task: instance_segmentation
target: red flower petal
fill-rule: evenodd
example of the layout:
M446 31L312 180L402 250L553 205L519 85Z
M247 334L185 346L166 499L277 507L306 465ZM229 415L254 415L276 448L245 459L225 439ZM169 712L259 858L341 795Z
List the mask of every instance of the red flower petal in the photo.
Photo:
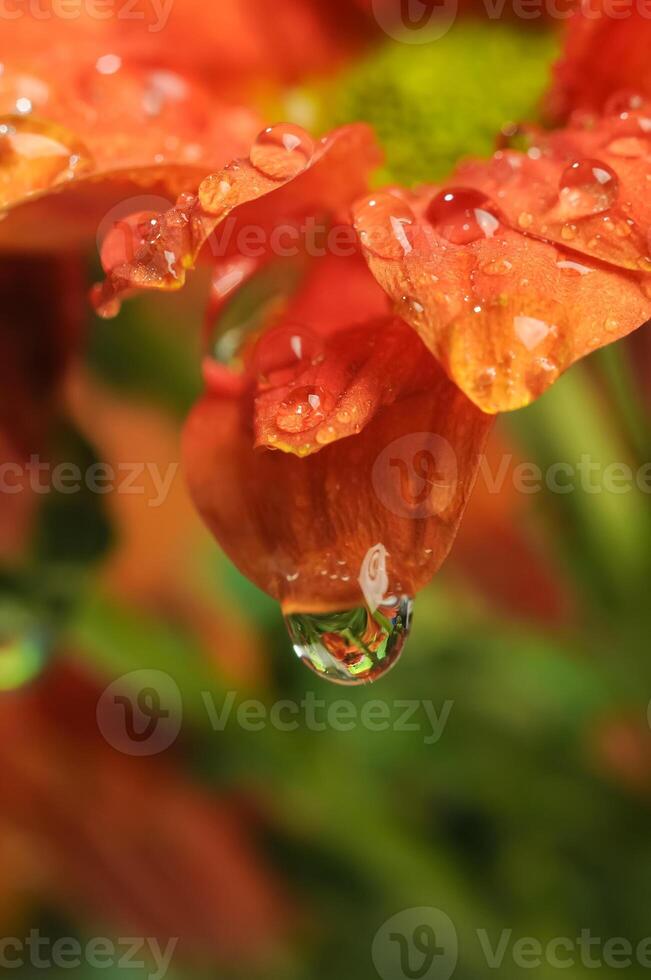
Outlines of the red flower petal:
M560 247L526 236L508 226L493 201L475 189L438 193L426 189L409 202L393 194L374 195L355 206L355 222L372 272L396 303L401 316L412 325L461 389L484 411L495 412L518 408L538 397L573 361L642 325L651 315L650 279L606 267Z

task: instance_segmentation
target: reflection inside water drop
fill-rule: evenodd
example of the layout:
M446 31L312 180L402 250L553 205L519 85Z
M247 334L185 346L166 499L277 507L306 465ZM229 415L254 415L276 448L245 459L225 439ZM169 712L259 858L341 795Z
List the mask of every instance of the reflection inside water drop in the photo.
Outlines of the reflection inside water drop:
M286 616L285 620L296 654L310 669L323 678L342 685L358 685L371 682L386 674L399 659L410 631L413 601L408 595L389 600L373 613L364 605L345 611L319 614L294 613Z

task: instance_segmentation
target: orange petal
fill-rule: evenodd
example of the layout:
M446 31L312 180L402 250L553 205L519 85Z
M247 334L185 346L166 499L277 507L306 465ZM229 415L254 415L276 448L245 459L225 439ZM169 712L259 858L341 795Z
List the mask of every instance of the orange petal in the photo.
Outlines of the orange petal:
M116 299L133 288L176 289L184 283L187 269L193 266L202 248L209 239L213 253L220 257L239 252L243 233L254 228L259 248L265 253L275 250L273 232L281 222L301 234L300 222L335 213L366 189L369 172L378 164L379 153L370 129L362 124L342 127L323 139L316 147L307 132L288 124L280 124L261 133L251 148L249 159L236 161L218 173L206 178L199 188L198 200L182 199L175 208L160 216L156 239L138 248L133 261L123 263L112 269L96 299L99 306L114 312ZM215 234L218 228L232 213L232 222L224 227L222 236Z
M613 104L613 111L598 118L580 117L564 129L548 134L538 133L527 153L505 149L497 152L491 160L465 163L456 172L453 182L456 186L476 188L492 201L512 228L608 263L635 271L651 272L651 199L649 193L649 158L651 154L651 103L641 102L635 110Z
M14 243L43 246L52 217L40 200L62 190L86 192L91 199L105 200L101 182L120 182L128 187L127 197L137 197L152 186L175 195L195 185L208 168L221 166L248 146L259 126L257 115L246 109L226 105L215 100L205 88L189 78L136 63L130 64L96 44L63 61L59 49L44 55L41 43L36 54L17 61L7 59L0 80L0 207L10 213L0 230L0 247L15 247ZM68 209L72 208L75 227L82 226L84 239L95 233L104 213L93 206L91 215L85 216L85 204L68 200L56 221L60 239L52 242L62 250L67 247ZM14 211L25 204L35 215ZM27 221L31 235L23 229Z
M324 343L317 356L296 359L289 379L286 370L273 373L266 383L261 385L255 404L255 444L306 456L341 438L358 434L380 409L412 393L423 391L436 382L436 368L410 327L398 318L387 318L335 333ZM274 333L283 345L287 329L282 327L265 335L266 348L274 344ZM279 372L281 376L279 384L274 379Z
M307 612L346 608L360 603L360 578L367 555L380 544L386 549L389 587L396 594L413 594L431 578L448 554L472 487L482 449L492 418L476 410L430 358L431 379L427 390L400 398L377 413L357 436L338 440L307 458L253 448L253 393L237 398L210 393L196 406L185 428L184 455L191 493L202 516L229 557L257 585L283 602L285 609Z
M475 189L438 193L427 189L409 201L393 194L374 195L355 206L355 222L372 272L396 303L400 315L411 324L462 390L484 411L495 412L518 408L538 397L569 365L589 352L627 334L651 317L650 279L604 266L563 248L527 236L510 228L492 201Z
M273 308L263 324L263 331L254 346L243 343L244 374L237 375L218 362L207 359L203 369L208 387L224 395L227 385L234 392L254 383L257 392L255 432L257 444L306 456L339 438L359 432L382 405L389 404L407 391L423 390L431 376L430 358L422 359L423 349L407 325L391 316L389 300L370 273L359 252L348 258L329 255L309 263L302 282L277 314ZM256 273L257 266L229 261L221 265L217 283L217 304L222 305L222 294L228 298L230 284L240 287L243 275Z

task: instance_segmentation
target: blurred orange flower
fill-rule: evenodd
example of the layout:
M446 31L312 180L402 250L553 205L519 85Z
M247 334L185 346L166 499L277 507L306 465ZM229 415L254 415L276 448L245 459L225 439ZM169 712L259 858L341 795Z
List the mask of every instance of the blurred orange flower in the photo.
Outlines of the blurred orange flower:
M575 12L569 22L563 54L556 67L554 83L547 99L547 107L552 118L558 121L565 120L572 111L599 112L603 110L607 102L617 96L620 101L632 95L651 97L651 65L648 54L651 43L651 21L641 5L632 4L628 9L620 9L604 0L589 0Z
M244 812L234 801L209 795L160 758L138 758L122 754L102 740L95 717L99 692L96 682L78 668L60 663L29 689L3 698L0 721L3 780L0 792L0 822L4 838L13 842L9 874L3 874L2 900L25 898L35 894L48 898L70 914L83 930L101 924L114 930L114 935L135 935L179 939L179 957L205 958L207 962L252 962L268 954L283 928L288 907L271 874L266 871L247 831Z

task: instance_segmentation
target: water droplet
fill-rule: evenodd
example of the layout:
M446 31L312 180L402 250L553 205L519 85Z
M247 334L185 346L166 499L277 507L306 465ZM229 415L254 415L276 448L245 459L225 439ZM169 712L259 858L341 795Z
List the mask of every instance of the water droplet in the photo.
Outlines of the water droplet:
M297 125L281 123L264 129L258 136L250 151L250 160L257 170L274 180L289 180L299 175L309 165L314 153L314 142L307 132Z
M282 375L286 372L291 376L295 374L299 365L309 366L318 363L323 354L323 341L315 334L300 324L288 324L263 333L256 346L253 356L254 369L259 381L264 383L273 377L275 383L282 383Z
M531 227L533 223L534 219L532 214L528 212L522 212L518 218L518 223L519 227L525 230Z
M584 276L589 274L594 271L592 268L570 260L566 260L564 261L558 261L556 264L557 268L569 275L575 275Z
M620 321L613 317L609 317L604 324L604 328L607 332L612 333L617 332L620 328Z
M40 111L44 109L50 98L50 90L48 84L38 77L22 73L6 72L0 71L0 114L13 114L17 113L26 114L33 111Z
M440 193L431 201L427 211L427 217L439 235L456 245L466 245L479 240L493 238L500 228L501 223L494 204L486 195L477 190L468 188L446 190Z
M337 436L337 431L334 426L330 425L318 430L316 436L316 441L319 445L324 446L336 440Z
M230 172L239 170L238 164L232 164L223 171L217 174L210 175L201 182L198 192L198 196L201 207L209 214L219 214L232 206L233 202L234 183Z
M607 149L609 153L615 156L632 159L647 156L651 151L651 145L645 139L638 137L621 137L614 140L608 145Z
M390 605L383 606L373 614L363 605L346 611L320 614L304 614L296 613L286 616L285 620L296 655L316 674L335 683L346 685L356 685L372 682L388 672L400 657L411 628L413 600L406 595L398 599L394 597Z
M561 238L565 241L573 241L576 237L578 230L576 225L569 223L567 223L562 226L561 231Z
M619 181L614 171L606 164L597 160L580 160L574 162L564 170L559 183L561 210L566 217L579 218L607 211L616 201L619 189Z
M286 433L301 433L316 426L326 418L332 407L333 399L323 386L303 386L295 389L292 393L278 408L276 418L277 427Z
M560 374L560 369L556 361L550 357L541 356L534 361L534 365L540 373L540 379L545 387L549 386Z
M61 127L27 117L15 116L0 117L0 207L33 193L73 179L77 176L90 170L92 161L86 147L71 134Z
M495 382L497 375L497 369L493 366L489 366L481 370L474 379L473 386L474 391L479 395L484 394L492 387Z
M513 265L509 260L502 258L485 263L480 267L480 271L486 275L495 276L505 275L512 269Z
M541 319L529 316L515 316L513 321L516 335L529 351L534 349L542 343L550 333L555 332L556 328Z
M397 305L397 312L408 319L412 316L421 316L425 310L423 304L413 297L404 294Z
M101 243L100 253L103 270L107 273L128 263L133 263L140 250L146 246L152 247L161 236L160 217L156 212L148 211L125 216L114 222L105 235Z
M97 59L95 66L96 69L100 74L107 75L115 74L122 66L122 60L120 56L115 54L110 53L102 56Z
M363 246L376 255L382 258L400 260L413 250L413 236L415 228L415 215L409 206L401 198L389 193L379 193L369 198L356 208L354 215L354 225Z

